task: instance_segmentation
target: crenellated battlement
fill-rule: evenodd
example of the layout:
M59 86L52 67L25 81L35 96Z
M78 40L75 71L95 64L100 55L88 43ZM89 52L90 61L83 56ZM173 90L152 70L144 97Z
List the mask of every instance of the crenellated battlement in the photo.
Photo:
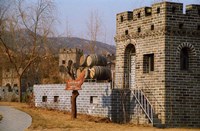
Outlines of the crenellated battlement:
M59 53L71 54L74 53L83 53L83 50L76 48L61 48L59 51Z
M70 59L71 60L72 60L73 63L76 63L77 67L79 64L80 58L83 53L83 50L76 48L61 48L59 51L59 66L67 66L67 65Z
M184 15L183 10L183 4L181 3L167 2L159 2L161 3L156 3L154 4L150 7L144 7L125 12L120 13L116 15L117 23L117 37L125 35L146 33L148 34L152 32L153 31L163 30L165 31L170 28L172 29L179 30L179 29L184 30L188 30L199 31L200 29L200 5L187 5L186 8L186 12Z
M131 20L135 21L139 19L140 18L144 18L144 17L156 15L161 13L161 14L165 15L163 14L180 15L187 15L185 16L192 15L197 15L195 16L200 17L200 5L190 4L192 5L186 5L186 14L183 13L183 5L182 3L166 2L162 2L160 3L156 3L151 6L153 7L144 7L136 9L135 9L132 11L128 11L117 14L117 21L121 23L127 21Z
M124 21L128 21L133 19L133 12L129 11L125 11L127 12L124 12L117 14L117 20L119 23L123 23Z
M189 15L193 15L200 16L200 5L196 5L192 4L193 5L187 5L186 8L186 14Z

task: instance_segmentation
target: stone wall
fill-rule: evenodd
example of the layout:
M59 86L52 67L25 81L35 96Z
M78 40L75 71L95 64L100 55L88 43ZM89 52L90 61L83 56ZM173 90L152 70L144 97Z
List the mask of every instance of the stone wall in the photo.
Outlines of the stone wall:
M0 67L0 86L2 86L2 64Z
M15 70L12 66L8 66L7 64L7 66L2 68L2 73L1 71L2 75L1 73L2 77L2 86L5 86L9 84L11 86L15 86L13 85L17 86L18 81L17 76L17 74Z
M115 38L116 44L116 77L115 75L116 88L126 88L126 81L125 77L127 72L127 63L126 50L133 45L135 49L135 80L135 85L128 86L142 89L153 106L154 108L154 119L157 119L158 125L163 125L169 127L180 127L178 126L196 127L200 127L200 114L199 110L200 100L199 93L200 95L200 67L199 69L200 61L200 5L187 5L186 10L186 14L183 14L183 4L170 2L162 2L151 5L153 7L144 7L130 11L117 14L117 29ZM189 70L180 70L180 50L187 47L189 51ZM147 55L153 55L154 59L154 69L151 71L145 71L146 66L145 57Z
M63 66L66 67L68 63L69 60L72 60L74 64L75 62L76 66L80 66L79 65L80 58L83 53L83 51L79 49L75 48L75 49L68 48L70 49L66 48L63 48L59 50L59 66Z
M119 123L127 122L131 122L137 124L148 124L149 122L148 120L143 113L140 107L137 105L133 95L130 90L112 89L111 88L111 84L109 83L83 82L85 83L82 86L82 90L79 90L79 95L77 98L77 109L78 113L88 114L91 115L96 116L107 117L113 121ZM69 91L65 90L65 84L52 84L48 85L34 85L34 90L33 88L35 99L35 103L36 107L52 108L55 109L62 110L71 111L71 105L70 101L71 93L73 91ZM42 102L43 96L47 96L47 100L46 102ZM58 95L58 101L54 103L54 97ZM123 106L125 110L125 112L123 112L123 111ZM124 106L122 104L123 102Z
M5 87L0 87L0 101L16 102L19 100L18 89L18 87L12 87L14 88L3 86Z
M133 10L133 12L126 12L117 14L117 31L115 39L117 44L116 55L116 83L118 88L124 88L126 79L125 81L124 77L126 72L126 62L127 58L125 58L125 50L130 44L134 45L135 49L135 58L136 56L135 63L136 63L135 68L135 88L139 88L143 90L150 101L154 108L154 113L156 117L159 121L159 123L164 123L165 121L165 80L165 65L164 67L165 61L165 37L163 32L165 28L165 7L166 9L165 3L158 3L153 5L152 6L152 10L151 15L146 15L145 12L146 8L145 7ZM145 72L145 68L144 57L145 55L149 55L154 54L154 70L149 72ZM121 20L121 16L125 17L124 18L123 23ZM159 14L157 11L158 7L160 9ZM126 30L128 30L128 34L125 34ZM151 28L153 24L153 29Z
M166 27L168 34L166 34L165 43L165 49L167 53L165 53L166 60L165 69L166 71L165 76L166 86L165 90L166 106L166 121L169 126L173 126L200 127L200 84L200 28L198 27L200 24L200 5L188 5L186 8L186 14L182 14L183 6L182 4L176 4L168 3L167 6L169 7L168 10L172 9L174 7L177 9L174 14L168 11L166 18L166 23L168 23ZM181 69L181 61L180 55L181 57L181 50L187 47L189 55L189 68L185 70Z

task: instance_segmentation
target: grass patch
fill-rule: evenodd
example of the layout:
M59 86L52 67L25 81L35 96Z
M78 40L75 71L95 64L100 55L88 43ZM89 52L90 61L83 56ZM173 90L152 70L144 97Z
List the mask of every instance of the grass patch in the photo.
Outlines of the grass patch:
M71 119L71 117L70 112L53 110L47 110L49 109L31 107L26 104L22 103L21 103L2 102L1 101L1 105L10 106L25 112L29 114L32 118L32 123L30 127L29 126L29 130L34 130L53 129L57 128L62 129L81 129L83 128L83 124L88 130L88 128L92 128L91 125L91 123L104 123L105 120L105 123L111 122L110 121L104 118L98 117L94 117L87 115L82 114L78 114L78 118L74 120Z
M32 118L32 123L30 127L28 128L31 130L35 130L35 129L39 130L44 129L63 128L71 128L73 127L66 122L63 122L68 120L66 116L65 118L64 112L58 111L49 110L40 108L29 107L27 104L21 103L13 103L1 102L1 105L10 106L14 107L15 108L25 112L31 116Z
M108 119L99 117L95 117L87 115L79 114L78 113L78 118L74 120L71 119L71 116L69 112L58 111L54 110L49 110L41 108L37 108L31 107L26 104L20 103L16 103L0 102L0 105L11 106L27 113L32 117L32 125L25 131L38 131L42 130L49 131L96 131L133 131L131 130L138 131L188 131L199 131L199 129L187 129L183 128L163 129L158 129L153 127L149 127L137 126L130 124L121 124L123 125L111 123Z

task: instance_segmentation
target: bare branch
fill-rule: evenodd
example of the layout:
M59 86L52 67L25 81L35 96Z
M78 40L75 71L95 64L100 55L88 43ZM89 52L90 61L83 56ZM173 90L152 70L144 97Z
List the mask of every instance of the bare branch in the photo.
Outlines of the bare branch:
M37 2L35 5L34 3L29 5L24 2L27 0L15 0L15 3L13 9L15 9L15 12L10 13L9 11L9 17L5 17L4 13L5 14L8 13L8 9L1 13L1 6L0 9L0 24L1 28L0 37L0 44L2 45L4 53L7 54L10 63L14 68L18 76L19 80L19 93L21 93L20 88L21 90L21 84L20 80L25 73L36 60L38 58L42 58L47 56L43 53L44 51L45 53L48 49L46 43L47 45L47 38L48 36L51 32L51 27L53 24L54 20L52 15L53 3L51 0L37 0ZM45 50L42 52L41 49Z
M18 75L20 75L19 72L19 70L17 66L12 58L11 52L9 48L1 37L0 36L0 40L5 49L5 52L7 55L11 64L13 64L14 67Z
M95 52L96 42L100 33L101 29L101 19L98 13L98 11L92 11L90 15L89 20L87 23L88 33L89 38L90 36L90 47L89 47L91 51L91 53L94 53Z

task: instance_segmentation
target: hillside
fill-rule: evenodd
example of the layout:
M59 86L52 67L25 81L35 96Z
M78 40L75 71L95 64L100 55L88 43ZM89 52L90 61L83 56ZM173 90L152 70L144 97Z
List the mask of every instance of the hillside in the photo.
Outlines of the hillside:
M59 49L62 48L78 48L83 50L85 54L90 54L90 46L91 48L90 40L88 40L76 37L48 37L47 40L47 44L43 43L43 37L39 35L38 36L38 44L41 44L37 46L43 47L48 46L53 53L58 54ZM34 33L25 29L21 29L15 32L15 37L17 38L13 38L11 37L9 32L5 32L5 33L4 37L9 39L6 39L7 46L11 49L17 51L17 50L19 51L23 48L24 51L24 48L28 48L27 49L33 45L34 44L30 41L32 40L31 34ZM115 54L116 47L108 44L96 41L96 43L95 52L98 54L105 53L109 52L107 53ZM26 40L26 47L25 47L24 40ZM15 40L17 42L12 42Z
M48 38L50 44L49 45L53 51L55 51L56 54L58 52L60 48L78 48L83 50L84 52L84 53L88 54L90 53L89 49L88 49L90 45L90 41L85 39L74 37L66 38L68 37L52 37ZM98 54L100 54L104 52L104 53L106 52L113 53L111 54L115 53L115 51L116 47L111 45L110 45L100 42L97 41L96 44L95 52Z

